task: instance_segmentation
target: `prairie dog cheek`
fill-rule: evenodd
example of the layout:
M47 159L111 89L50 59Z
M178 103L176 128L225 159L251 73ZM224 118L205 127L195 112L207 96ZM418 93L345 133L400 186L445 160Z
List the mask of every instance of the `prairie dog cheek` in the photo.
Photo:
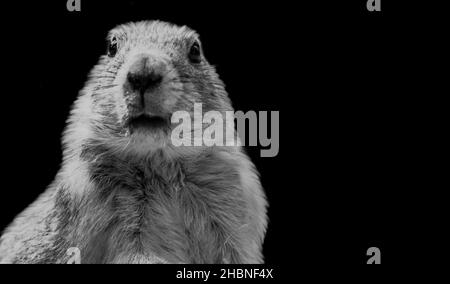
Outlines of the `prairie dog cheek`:
M177 70L173 66L169 66L170 70L165 76L163 83L163 89L162 91L164 94L162 102L167 111L171 113L178 101L182 98L183 93L183 83L180 82L179 76Z

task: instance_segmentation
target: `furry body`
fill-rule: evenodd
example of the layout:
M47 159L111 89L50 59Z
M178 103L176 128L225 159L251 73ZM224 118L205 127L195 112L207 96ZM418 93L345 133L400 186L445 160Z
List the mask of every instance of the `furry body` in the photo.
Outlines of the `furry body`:
M129 55L155 50L149 57L164 62L163 66L168 68L161 88L143 98L152 102L152 111L165 114L178 110L191 110L192 102L202 102L207 109L223 111L232 109L222 83L211 66L204 60L198 65L189 65L182 56L186 46L197 37L191 30L160 22L142 22L118 27L109 35L118 37L122 44L119 54L112 58L103 57L91 73L90 79L76 101L64 135L64 157L63 164L54 181L42 195L13 221L0 238L0 263L66 263L70 257L65 252L74 246L81 250L81 263L260 263L264 260L261 251L267 222L265 197L253 165L239 147L215 147L177 148L170 145L164 132L132 135L124 125L137 104L127 88L123 73L132 69L136 57Z

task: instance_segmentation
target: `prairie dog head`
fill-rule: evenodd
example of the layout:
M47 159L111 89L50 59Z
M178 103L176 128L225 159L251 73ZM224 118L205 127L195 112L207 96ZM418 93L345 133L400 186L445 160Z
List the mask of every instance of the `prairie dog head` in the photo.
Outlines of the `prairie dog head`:
M92 70L90 77L75 106L70 121L73 126L66 129L65 143L68 147L77 140L82 144L82 137L108 146L113 150L145 154L166 147L170 147L171 130L175 127L171 122L173 112L182 110L192 113L194 109L194 103L202 103L203 112L212 110L221 112L233 110L222 82L218 77L214 68L209 64L204 56L201 43L196 32L184 26L180 27L160 21L144 21L121 25L110 31L107 37L108 46L106 54L101 57L98 65Z

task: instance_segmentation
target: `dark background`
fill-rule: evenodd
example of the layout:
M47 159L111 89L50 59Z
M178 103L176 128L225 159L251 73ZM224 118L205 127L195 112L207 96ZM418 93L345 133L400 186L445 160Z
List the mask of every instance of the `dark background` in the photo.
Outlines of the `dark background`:
M106 48L105 38L108 31L118 24L130 21L157 19L190 26L200 34L206 57L215 66L227 89L236 110L276 110L280 112L280 152L276 158L260 158L260 148L248 148L249 153L260 172L270 205L269 212L270 221L264 248L266 262L272 264L363 264L367 261L366 250L372 246L380 247L382 254L382 263L396 263L401 261L408 246L401 234L414 217L402 208L415 177L411 167L410 145L405 137L415 121L410 109L411 95L405 91L403 77L410 64L402 40L412 28L398 18L400 9L383 0L382 13L366 11L366 1L309 1L317 4L301 2L297 5L278 2L235 4L204 2L158 4L154 1L82 2L81 12L67 12L65 0L59 3L36 3L4 8L2 14L11 16L3 26L2 63L3 109L1 113L3 161L2 179L8 185L2 185L0 213L0 228L4 228L43 191L53 179L61 163L60 137L72 103L83 86L89 72Z

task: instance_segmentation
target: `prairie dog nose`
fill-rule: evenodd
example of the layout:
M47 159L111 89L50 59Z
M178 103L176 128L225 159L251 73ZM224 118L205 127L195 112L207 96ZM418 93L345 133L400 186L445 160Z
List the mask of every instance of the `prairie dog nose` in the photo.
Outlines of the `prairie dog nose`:
M139 92L142 96L148 89L159 86L163 79L163 75L166 69L165 63L152 57L148 55L140 55L136 60L131 66L127 74L127 80L130 87L132 89Z

